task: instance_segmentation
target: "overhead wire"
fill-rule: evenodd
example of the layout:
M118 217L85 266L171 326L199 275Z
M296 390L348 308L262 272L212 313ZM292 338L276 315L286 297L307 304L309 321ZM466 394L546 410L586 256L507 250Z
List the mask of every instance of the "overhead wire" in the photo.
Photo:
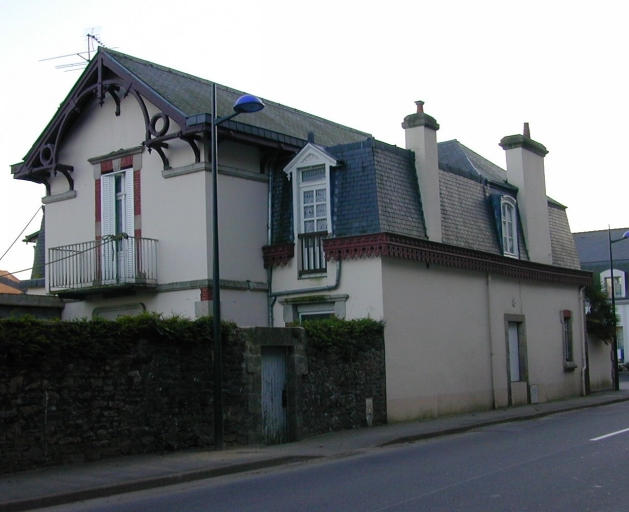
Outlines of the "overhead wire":
M0 262L4 257L11 249L21 236L35 218L39 212L42 208L42 206L39 206L34 214L15 239L0 257Z

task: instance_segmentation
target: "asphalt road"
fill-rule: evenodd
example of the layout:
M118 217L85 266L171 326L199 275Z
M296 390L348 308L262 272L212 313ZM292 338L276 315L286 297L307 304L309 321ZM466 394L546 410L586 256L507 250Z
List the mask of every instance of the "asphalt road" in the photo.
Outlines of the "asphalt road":
M627 511L629 505L629 403L623 403L559 414L531 421L502 424L463 434L371 451L331 461L303 464L285 468L219 478L47 509L51 511L213 511L366 511L370 512L431 511L483 511Z

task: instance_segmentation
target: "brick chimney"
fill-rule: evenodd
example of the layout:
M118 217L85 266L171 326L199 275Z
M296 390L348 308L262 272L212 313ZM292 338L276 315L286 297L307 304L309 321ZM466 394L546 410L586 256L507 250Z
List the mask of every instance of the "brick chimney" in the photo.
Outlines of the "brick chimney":
M525 123L522 135L514 135L506 136L499 143L506 153L507 181L518 188L517 204L529 257L531 261L548 264L552 264L552 258L547 200L545 182L544 157L548 152L544 145L531 139L529 125Z
M432 117L424 113L423 107L424 101L416 101L417 111L405 117L402 126L405 130L405 142L406 148L413 151L415 155L415 166L417 174L420 194L428 239L437 242L442 242L441 211L440 203L439 182L438 151L437 147L436 132L439 128L437 121Z

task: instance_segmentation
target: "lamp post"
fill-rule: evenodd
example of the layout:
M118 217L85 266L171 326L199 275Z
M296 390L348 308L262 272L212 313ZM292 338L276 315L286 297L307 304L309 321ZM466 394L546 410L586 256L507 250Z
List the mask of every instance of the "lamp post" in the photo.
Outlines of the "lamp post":
M217 178L218 169L217 136L217 126L241 113L254 113L264 108L263 102L257 97L250 95L240 96L233 105L234 112L226 117L217 117L216 84L212 82L212 106L210 142L211 148L212 198L213 264L212 295L213 309L214 367L214 410L215 448L219 450L223 449L223 405L222 386L223 382L222 367L222 350L221 327L220 296L219 251Z
M618 360L617 333L616 326L617 319L616 318L615 295L615 287L613 269L613 256L612 245L625 239L629 238L629 231L625 232L619 239L612 239L611 234L611 229L608 225L609 256L610 266L611 298L611 301L613 317L613 329L612 348L613 352L612 356L613 364L613 372L614 388L617 392L619 389Z

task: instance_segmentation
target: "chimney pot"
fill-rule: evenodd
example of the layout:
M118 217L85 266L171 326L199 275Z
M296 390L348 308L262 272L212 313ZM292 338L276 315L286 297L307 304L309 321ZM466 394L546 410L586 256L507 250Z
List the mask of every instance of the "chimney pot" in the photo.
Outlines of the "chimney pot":
M523 135L526 137L530 138L530 129L529 124L528 122L524 122L523 131Z
M424 103L424 101L420 100L416 101L415 102L415 103L417 107L417 113L420 114L424 113L423 107Z

